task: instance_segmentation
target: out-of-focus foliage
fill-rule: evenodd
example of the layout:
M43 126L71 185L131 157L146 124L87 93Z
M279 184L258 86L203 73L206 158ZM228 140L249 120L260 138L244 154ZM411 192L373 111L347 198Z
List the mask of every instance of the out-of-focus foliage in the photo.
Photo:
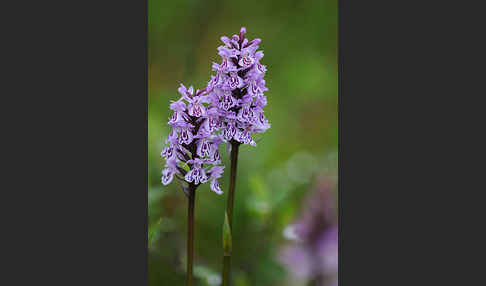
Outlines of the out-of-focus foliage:
M149 251L149 286L185 285L185 261L187 200L176 181L165 187L159 182L164 162L159 156L168 133L169 102L179 97L177 91L180 82L200 88L205 87L210 77L212 62L219 59L216 48L221 45L220 36L236 34L242 26L246 26L248 38L261 38L265 56L262 61L268 68L266 76L268 105L264 109L272 127L256 139L257 147L241 146L240 150L233 222L232 247L233 286L288 285L290 272L279 261L280 249L289 242L283 231L298 218L305 206L304 198L312 191L318 175L328 177L330 181L337 182L337 148L338 144L337 113L337 0L291 1L287 0L255 1L200 1L196 0L174 1L148 0L149 104L148 126L149 138L149 229L156 231L151 240ZM229 183L229 159L226 150L220 150L227 168L220 183L225 194L218 196L206 184L197 189L195 217L195 282L197 286L221 284L220 274L222 267L222 235L226 202L226 193Z

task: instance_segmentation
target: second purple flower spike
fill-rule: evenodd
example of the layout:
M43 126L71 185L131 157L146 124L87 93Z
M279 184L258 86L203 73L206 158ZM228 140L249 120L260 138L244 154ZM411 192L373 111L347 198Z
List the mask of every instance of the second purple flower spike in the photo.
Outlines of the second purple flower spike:
M261 40L258 38L250 41L245 37L246 33L246 28L242 27L240 31L239 35L233 35L231 39L225 36L221 37L221 41L225 44L217 48L221 58L221 64L213 63L212 67L216 74L212 76L208 84L207 89L211 102L215 107L220 118L222 118L221 124L222 128L221 137L224 142L231 142L233 140L242 144L257 145L252 137L252 133L261 133L266 131L271 126L265 117L263 108L268 103L264 92L268 90L265 86L265 82L264 78L266 71L266 67L259 62L264 56L263 51L257 51Z

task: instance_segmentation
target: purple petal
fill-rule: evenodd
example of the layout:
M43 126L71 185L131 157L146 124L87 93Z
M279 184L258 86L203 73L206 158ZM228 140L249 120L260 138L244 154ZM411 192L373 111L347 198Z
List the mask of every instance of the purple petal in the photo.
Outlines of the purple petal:
M211 182L210 186L211 190L220 195L224 193L222 192L218 182L215 178L214 180L211 180Z
M173 179L174 173L172 169L168 168L167 168L162 171L162 173L163 175L161 180L164 185L168 185Z

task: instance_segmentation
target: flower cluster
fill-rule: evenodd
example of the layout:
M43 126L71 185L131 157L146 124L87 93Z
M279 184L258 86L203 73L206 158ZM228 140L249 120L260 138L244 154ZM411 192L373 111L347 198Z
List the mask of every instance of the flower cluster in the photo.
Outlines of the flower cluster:
M338 230L335 200L333 193L332 183L324 178L319 183L316 190L307 199L304 210L297 222L286 229L284 234L294 242L283 249L279 260L288 268L293 276L299 280L310 281L315 281L313 285L326 286L338 286L337 276L338 270Z
M206 89L195 91L192 86L187 89L182 83L178 90L181 95L180 99L171 103L169 108L174 111L168 123L172 129L165 143L167 144L161 154L166 160L166 166L162 173L162 182L165 186L172 181L174 176L178 177L194 187L209 181L211 189L218 194L223 194L217 180L223 174L224 166L219 165L221 160L218 148L223 141L214 132L220 128L220 120L215 114L215 109L204 105L210 102Z
M211 76L211 78L206 89L212 106L215 112L214 114L219 117L221 130L220 136L224 142L233 142L232 140L243 144L256 145L252 137L252 133L261 133L270 127L270 125L264 115L263 107L267 104L267 100L263 93L268 90L265 86L264 76L267 68L259 62L263 56L263 52L257 50L261 41L259 38L249 41L245 36L247 30L243 27L240 31L239 35L233 35L231 39L225 36L221 37L224 46L218 47L218 51L221 58L221 64L213 63L212 67L216 74Z
M250 41L245 38L246 30L243 26L239 35L233 35L231 39L224 37L220 38L224 44L217 49L223 61L219 64L213 62L213 69L216 73L209 82L207 88L195 91L193 87L186 88L182 83L178 90L181 95L179 100L171 103L170 108L174 112L168 123L173 128L166 142L167 146L160 155L166 158L166 167L162 172L162 182L165 186L172 181L174 176L182 176L184 181L195 186L210 181L212 190L219 194L222 193L217 180L223 172L224 166L220 166L221 161L218 149L219 145L224 142L238 142L243 144L256 145L252 137L252 133L261 133L268 129L270 125L264 115L263 107L268 103L263 93L268 90L265 86L264 76L267 68L259 62L263 56L263 52L257 50L261 40L255 39ZM209 170L204 165L213 166Z

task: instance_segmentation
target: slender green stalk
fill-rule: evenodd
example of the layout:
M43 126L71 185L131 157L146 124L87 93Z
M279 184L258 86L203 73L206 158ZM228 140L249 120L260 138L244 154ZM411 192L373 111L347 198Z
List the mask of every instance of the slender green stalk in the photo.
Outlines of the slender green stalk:
M194 244L194 220L195 198L195 187L191 183L188 189L189 193L188 198L188 227L187 250L187 286L193 286L193 266Z
M223 258L223 286L229 286L230 280L229 278L231 270L231 256L226 256L226 254Z
M231 142L232 149L231 147L231 166L229 194L228 195L226 213L227 213L229 225L231 233L232 238L232 220L233 216L234 196L236 180L237 165L239 148L240 143L233 140ZM223 259L223 286L230 286L231 262L231 252L225 252Z

